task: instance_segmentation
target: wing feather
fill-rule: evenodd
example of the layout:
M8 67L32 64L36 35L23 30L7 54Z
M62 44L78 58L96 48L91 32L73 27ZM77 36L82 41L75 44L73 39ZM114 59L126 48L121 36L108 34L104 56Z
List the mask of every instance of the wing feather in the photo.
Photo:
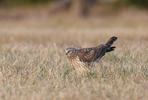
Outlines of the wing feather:
M94 57L93 61L97 61L96 60L98 61L105 55L107 47L104 45L99 45L97 48L96 55Z
M91 62L92 61L95 54L95 49L93 48L83 48L85 49L80 49L78 55L79 59L81 60L79 61L86 62Z

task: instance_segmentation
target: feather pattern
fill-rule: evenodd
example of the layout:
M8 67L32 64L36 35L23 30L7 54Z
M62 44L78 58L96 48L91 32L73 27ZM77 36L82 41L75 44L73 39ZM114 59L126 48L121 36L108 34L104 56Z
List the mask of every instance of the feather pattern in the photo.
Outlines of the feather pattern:
M117 47L113 46L112 47L113 42L117 40L117 37L114 36L110 38L105 44L101 44L95 47L87 48L82 48L78 49L74 48L67 48L66 50L66 54L68 58L71 62L74 67L79 70L82 70L87 69L92 62L99 61L107 52L111 52L112 51Z

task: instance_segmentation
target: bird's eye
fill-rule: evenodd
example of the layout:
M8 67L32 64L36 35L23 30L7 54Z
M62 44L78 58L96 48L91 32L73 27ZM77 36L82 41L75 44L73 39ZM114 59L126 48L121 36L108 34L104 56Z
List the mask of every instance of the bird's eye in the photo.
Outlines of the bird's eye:
M70 52L68 49L66 52L66 54L67 56Z

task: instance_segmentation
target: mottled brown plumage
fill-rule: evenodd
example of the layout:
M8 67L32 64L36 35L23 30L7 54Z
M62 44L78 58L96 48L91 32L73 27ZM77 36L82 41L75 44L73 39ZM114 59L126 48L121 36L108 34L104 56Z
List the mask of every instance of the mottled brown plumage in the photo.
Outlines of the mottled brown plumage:
M114 43L113 42L117 40L117 37L114 36L112 37L108 40L106 44L102 44L95 47L87 48L82 48L78 49L74 48L68 48L66 49L66 53L67 57L75 68L76 69L80 70L79 71L81 70L88 69L88 68L91 64L92 63L96 61L99 61L105 54L106 53L112 51L117 47L113 46L110 46Z

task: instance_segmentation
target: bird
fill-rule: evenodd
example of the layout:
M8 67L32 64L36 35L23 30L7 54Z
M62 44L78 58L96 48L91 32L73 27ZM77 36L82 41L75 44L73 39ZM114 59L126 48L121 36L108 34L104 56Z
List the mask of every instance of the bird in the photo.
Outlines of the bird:
M91 65L95 62L99 62L99 61L105 54L109 52L114 51L114 49L117 47L111 45L117 40L117 37L116 36L112 36L105 44L101 44L95 47L83 48L76 48L70 47L66 49L65 50L66 55L68 59L71 63L74 68L79 71L82 72L89 69Z

